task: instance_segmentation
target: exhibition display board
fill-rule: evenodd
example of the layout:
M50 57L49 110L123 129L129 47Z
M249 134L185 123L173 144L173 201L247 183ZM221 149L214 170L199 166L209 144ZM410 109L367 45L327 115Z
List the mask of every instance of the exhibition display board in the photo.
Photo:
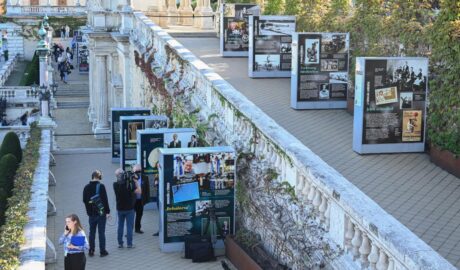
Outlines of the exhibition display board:
M291 107L295 109L316 109L347 108L348 77L349 65L349 33L293 33L292 52L291 101Z
M137 160L137 130L150 129L168 128L168 118L165 116L161 116L149 115L147 116L120 116L120 167L124 170L131 170L132 166L136 164Z
M150 115L150 110L146 108L111 108L111 143L112 163L116 163L120 161L120 117L123 116L146 115Z
M153 184L159 179L158 168L158 164L160 155L159 148L175 148L198 147L196 132L194 128L187 128L167 129L161 128L159 129L153 129L137 130L137 164L141 164L143 174L148 176L150 185L150 197L149 201L153 202L158 200L156 186Z
M291 77L292 54L291 51L292 35L296 30L296 20L295 16L249 16L249 40L248 77Z
M260 15L260 7L255 4L223 4L222 6L220 22L220 54L225 57L243 57L248 56L249 44L248 19L250 15Z
M428 59L412 57L361 57L356 59L355 93L353 139L353 150L359 153L388 153L411 152L423 152L425 148L426 103L428 80Z
M160 249L164 252L173 252L182 251L184 246L184 236L191 235L211 236L211 231L215 232L217 240L214 246L217 249L223 248L223 238L228 234L234 234L234 221L235 210L234 206L235 168L236 158L234 150L230 147L200 147L196 148L160 149L160 231Z

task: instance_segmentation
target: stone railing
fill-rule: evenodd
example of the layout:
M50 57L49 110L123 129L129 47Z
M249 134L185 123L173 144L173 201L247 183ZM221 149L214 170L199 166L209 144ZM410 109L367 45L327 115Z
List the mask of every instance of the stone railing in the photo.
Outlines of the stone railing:
M12 55L9 59L9 60L2 64L2 65L0 68L0 86L6 85L5 84L9 77L12 72L13 72L14 68L18 61L19 57L16 55Z
M51 263L56 261L56 254L54 246L47 236L47 216L55 212L54 204L50 199L48 195L48 190L49 184L55 184L53 177L50 170L51 152L51 132L48 130L42 130L40 147L39 152L39 161L34 174L34 178L31 191L32 195L29 205L29 209L28 214L29 220L24 229L24 236L26 240L25 244L20 247L20 265L19 269L24 270L45 270L45 263Z
M209 123L221 139L218 143L232 145L241 153L250 152L259 158L268 162L278 175L277 180L287 182L295 188L295 194L302 206L314 208L316 215L315 219L325 230L324 241L330 241L339 247L344 253L328 262L334 269L374 269L385 270L408 269L455 269L452 265L414 234L384 210L360 190L322 160L301 142L278 124L193 54L143 14L135 11L134 30L131 34L131 41L141 56L140 60L144 61L154 54L154 62L149 64L156 77L162 78L170 96L188 98L192 109L199 108L202 119L214 119ZM141 97L147 103L152 98L146 98L144 93L132 93ZM157 105L153 99L153 104L141 104L145 106ZM145 91L138 87L137 91Z
M49 16L82 16L86 15L86 6L25 6L11 5L7 5L7 16L44 16L45 14Z
M21 103L25 105L22 107L26 107L33 103L33 107L34 106L39 102L38 95L32 91L31 87L25 86L13 86L7 87L3 86L5 87L0 87L0 97L6 99L7 101L8 106L18 107L16 106L18 105L11 105Z

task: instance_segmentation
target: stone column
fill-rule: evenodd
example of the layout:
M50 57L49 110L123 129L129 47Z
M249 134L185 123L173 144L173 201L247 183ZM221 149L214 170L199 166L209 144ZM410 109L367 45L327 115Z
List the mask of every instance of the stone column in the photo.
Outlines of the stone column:
M181 16L180 20L180 24L182 25L189 26L193 25L193 19L192 17L193 13L193 9L192 9L190 0L181 0L180 3L179 11L179 15Z
M49 50L47 49L45 50L38 50L39 56L39 65L40 81L39 85L48 87L48 68Z
M210 16L208 17L203 17L199 18L200 23L199 27L202 29L212 29L214 28L213 23L213 19L211 16L213 15L213 11L209 0L200 0L204 2L200 12L201 16Z
M167 16L169 16L167 19L167 24L170 25L177 25L179 21L177 16L179 15L175 0L166 0L168 1Z
M94 53L94 40L90 39L89 44L89 48L88 48L90 52L89 57L89 66L90 70L89 74L89 93L90 105L88 109L88 120L94 124L96 122L95 109L96 100L95 99L96 95L95 90L96 92L96 86L95 82L97 81L97 75L96 73L91 71L91 69L95 68L96 66L95 62L96 64Z
M94 131L96 138L100 138L107 137L109 134L105 134L102 136L98 136L98 134L105 133L110 133L110 128L108 118L108 87L107 64L107 55L96 55L96 67L95 71L98 76L98 79L96 85L97 86L96 91L99 101L96 105L96 127Z

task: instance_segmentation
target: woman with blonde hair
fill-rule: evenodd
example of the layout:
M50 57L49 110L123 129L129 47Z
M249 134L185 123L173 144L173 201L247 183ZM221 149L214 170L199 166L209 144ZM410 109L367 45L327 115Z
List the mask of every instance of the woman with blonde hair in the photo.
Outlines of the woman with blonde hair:
M80 221L77 215L71 214L66 217L65 222L66 226L64 232L60 238L59 243L64 246L64 257L65 255L64 264L65 270L84 270L86 263L86 257L84 251L89 249L88 241Z

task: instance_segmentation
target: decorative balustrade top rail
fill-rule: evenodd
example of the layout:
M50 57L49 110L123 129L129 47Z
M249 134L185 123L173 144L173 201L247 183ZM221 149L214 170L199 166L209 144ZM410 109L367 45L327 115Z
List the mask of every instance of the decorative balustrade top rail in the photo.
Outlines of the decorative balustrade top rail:
M207 119L214 115L213 126L227 143L250 145L247 150L270 161L279 174L278 180L285 180L296 188L296 195L300 201L312 204L319 213L319 220L325 224L328 238L351 253L354 258L359 258L358 262L352 262L355 268L370 264L371 268L390 270L397 269L456 269L424 242L384 210L360 190L327 164L296 138L279 125L220 76L141 12L134 12L135 20L135 30L131 32L131 40L146 61L153 52L155 61L151 67L155 74L162 75L168 91L173 96L179 93L190 94L194 107L200 107L200 113Z
M26 86L12 86L10 87L0 87L0 97L6 99L8 103L27 102L38 102L37 93L34 93L30 87Z
M82 15L86 14L86 6L27 6L7 5L7 15L43 15L48 14L46 15L63 16L69 16Z

